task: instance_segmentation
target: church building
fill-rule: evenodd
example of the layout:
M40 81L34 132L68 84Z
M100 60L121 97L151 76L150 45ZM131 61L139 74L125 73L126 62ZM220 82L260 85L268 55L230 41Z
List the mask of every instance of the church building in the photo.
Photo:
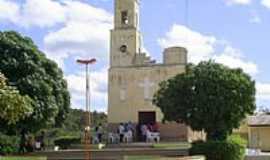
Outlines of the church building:
M171 47L164 50L163 55L163 63L158 64L154 61L146 53L142 52L142 36L139 29L139 10L140 0L115 0L115 6L114 27L111 31L110 62L109 74L108 101L108 121L111 129L116 128L121 123L131 122L134 124L144 124L157 122L159 124L161 135L161 139L189 141L194 137L195 133L190 130L186 125L171 122L169 123L162 123L163 117L161 110L152 103L153 96L159 88L159 83L173 77L178 74L185 72L185 68L187 64L187 49L180 47Z

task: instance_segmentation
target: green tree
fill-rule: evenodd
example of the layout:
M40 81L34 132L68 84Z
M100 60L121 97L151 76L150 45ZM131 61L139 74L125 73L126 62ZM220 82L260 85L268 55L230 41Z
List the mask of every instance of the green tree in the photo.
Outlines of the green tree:
M199 131L204 130L207 134L208 140L225 140L230 133L231 135L233 128L238 128L241 122L248 114L252 114L256 108L255 103L255 83L250 76L246 74L240 69L231 69L221 64L215 63L212 60L207 62L202 62L196 66L189 65L185 74L181 74L161 83L159 91L155 95L153 103L160 107L165 116L165 120L172 121L178 121L183 122L188 125L193 129Z
M68 115L66 120L64 122L63 128L68 131L79 131L84 130L85 126L86 119L85 119L87 115L85 115L90 113L88 112L86 112L80 109L71 109ZM93 111L95 112L91 112L91 125L93 126L97 126L100 124L105 125L107 122L107 116L105 113L101 112Z
M22 96L20 95L18 89L17 91L14 87L10 87L6 85L6 79L3 74L0 73L0 111L1 109L0 116L0 120L3 122L7 123L7 125L13 125L17 123L18 121L23 119L28 116L32 113L32 100L27 96Z
M36 131L49 125L55 124L60 125L65 118L70 107L70 96L67 88L67 84L63 77L62 71L58 67L56 63L46 58L46 57L33 42L30 38L24 37L17 33L12 31L7 32L0 32L0 71L8 78L10 85L14 86L19 90L21 95L28 95L32 100L33 112L31 116L18 123L17 128L26 129L29 131Z

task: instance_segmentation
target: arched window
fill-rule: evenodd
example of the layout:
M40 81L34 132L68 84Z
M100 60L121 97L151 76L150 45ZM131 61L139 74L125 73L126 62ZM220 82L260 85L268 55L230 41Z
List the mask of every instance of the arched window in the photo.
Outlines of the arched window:
M128 24L129 23L128 16L128 11L122 11L121 14L121 20L122 24Z

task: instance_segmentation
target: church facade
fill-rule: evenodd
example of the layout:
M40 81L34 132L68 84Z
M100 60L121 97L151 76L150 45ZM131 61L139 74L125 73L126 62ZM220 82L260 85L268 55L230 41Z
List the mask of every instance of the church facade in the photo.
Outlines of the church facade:
M114 27L111 31L110 62L109 74L108 101L108 120L110 128L115 128L120 123L131 122L135 124L152 123L156 122L160 125L161 138L168 139L175 139L188 141L196 134L183 124L171 123L162 123L163 115L160 109L153 104L152 101L154 93L159 89L159 83L173 77L178 74L184 73L187 63L187 49L180 47L171 47L164 50L163 55L163 63L158 64L154 61L147 54L142 52L142 37L139 28L139 0L115 0L115 6Z

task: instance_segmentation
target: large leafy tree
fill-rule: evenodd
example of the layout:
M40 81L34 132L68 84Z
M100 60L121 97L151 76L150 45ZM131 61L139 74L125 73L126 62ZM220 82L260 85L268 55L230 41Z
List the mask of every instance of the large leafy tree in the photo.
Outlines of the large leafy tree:
M23 119L30 115L32 112L32 100L27 96L22 96L18 93L20 92L13 87L11 87L6 85L6 79L3 74L0 73L0 111L1 109L0 116L0 121L4 122L8 125L13 125L17 123L18 121Z
M172 121L181 121L188 125L193 129L199 131L204 130L207 134L207 138L210 140L225 140L234 128L238 128L241 122L248 114L252 114L256 108L255 103L255 83L248 74L244 73L241 69L231 69L221 64L215 63L212 61L198 63L198 66L188 65L186 73L178 75L173 78L161 83L159 91L155 95L153 102L159 107L160 107L165 116L165 120Z
M71 109L67 117L67 118L64 123L63 128L68 131L79 131L84 130L85 126L85 120L86 114L89 114L89 112L86 112L82 110L78 109ZM107 116L105 113L99 112L93 111L95 112L91 112L91 124L94 126L96 126L100 124L105 125L107 122Z
M56 124L60 125L62 123L66 116L70 106L70 96L67 88L67 84L63 77L62 71L58 67L56 63L46 58L46 57L33 42L30 38L22 36L15 32L12 31L8 32L0 32L0 70L8 79L11 85L16 87L22 95L28 95L32 100L33 112L30 117L18 123L17 128L26 130L35 131L52 124Z

